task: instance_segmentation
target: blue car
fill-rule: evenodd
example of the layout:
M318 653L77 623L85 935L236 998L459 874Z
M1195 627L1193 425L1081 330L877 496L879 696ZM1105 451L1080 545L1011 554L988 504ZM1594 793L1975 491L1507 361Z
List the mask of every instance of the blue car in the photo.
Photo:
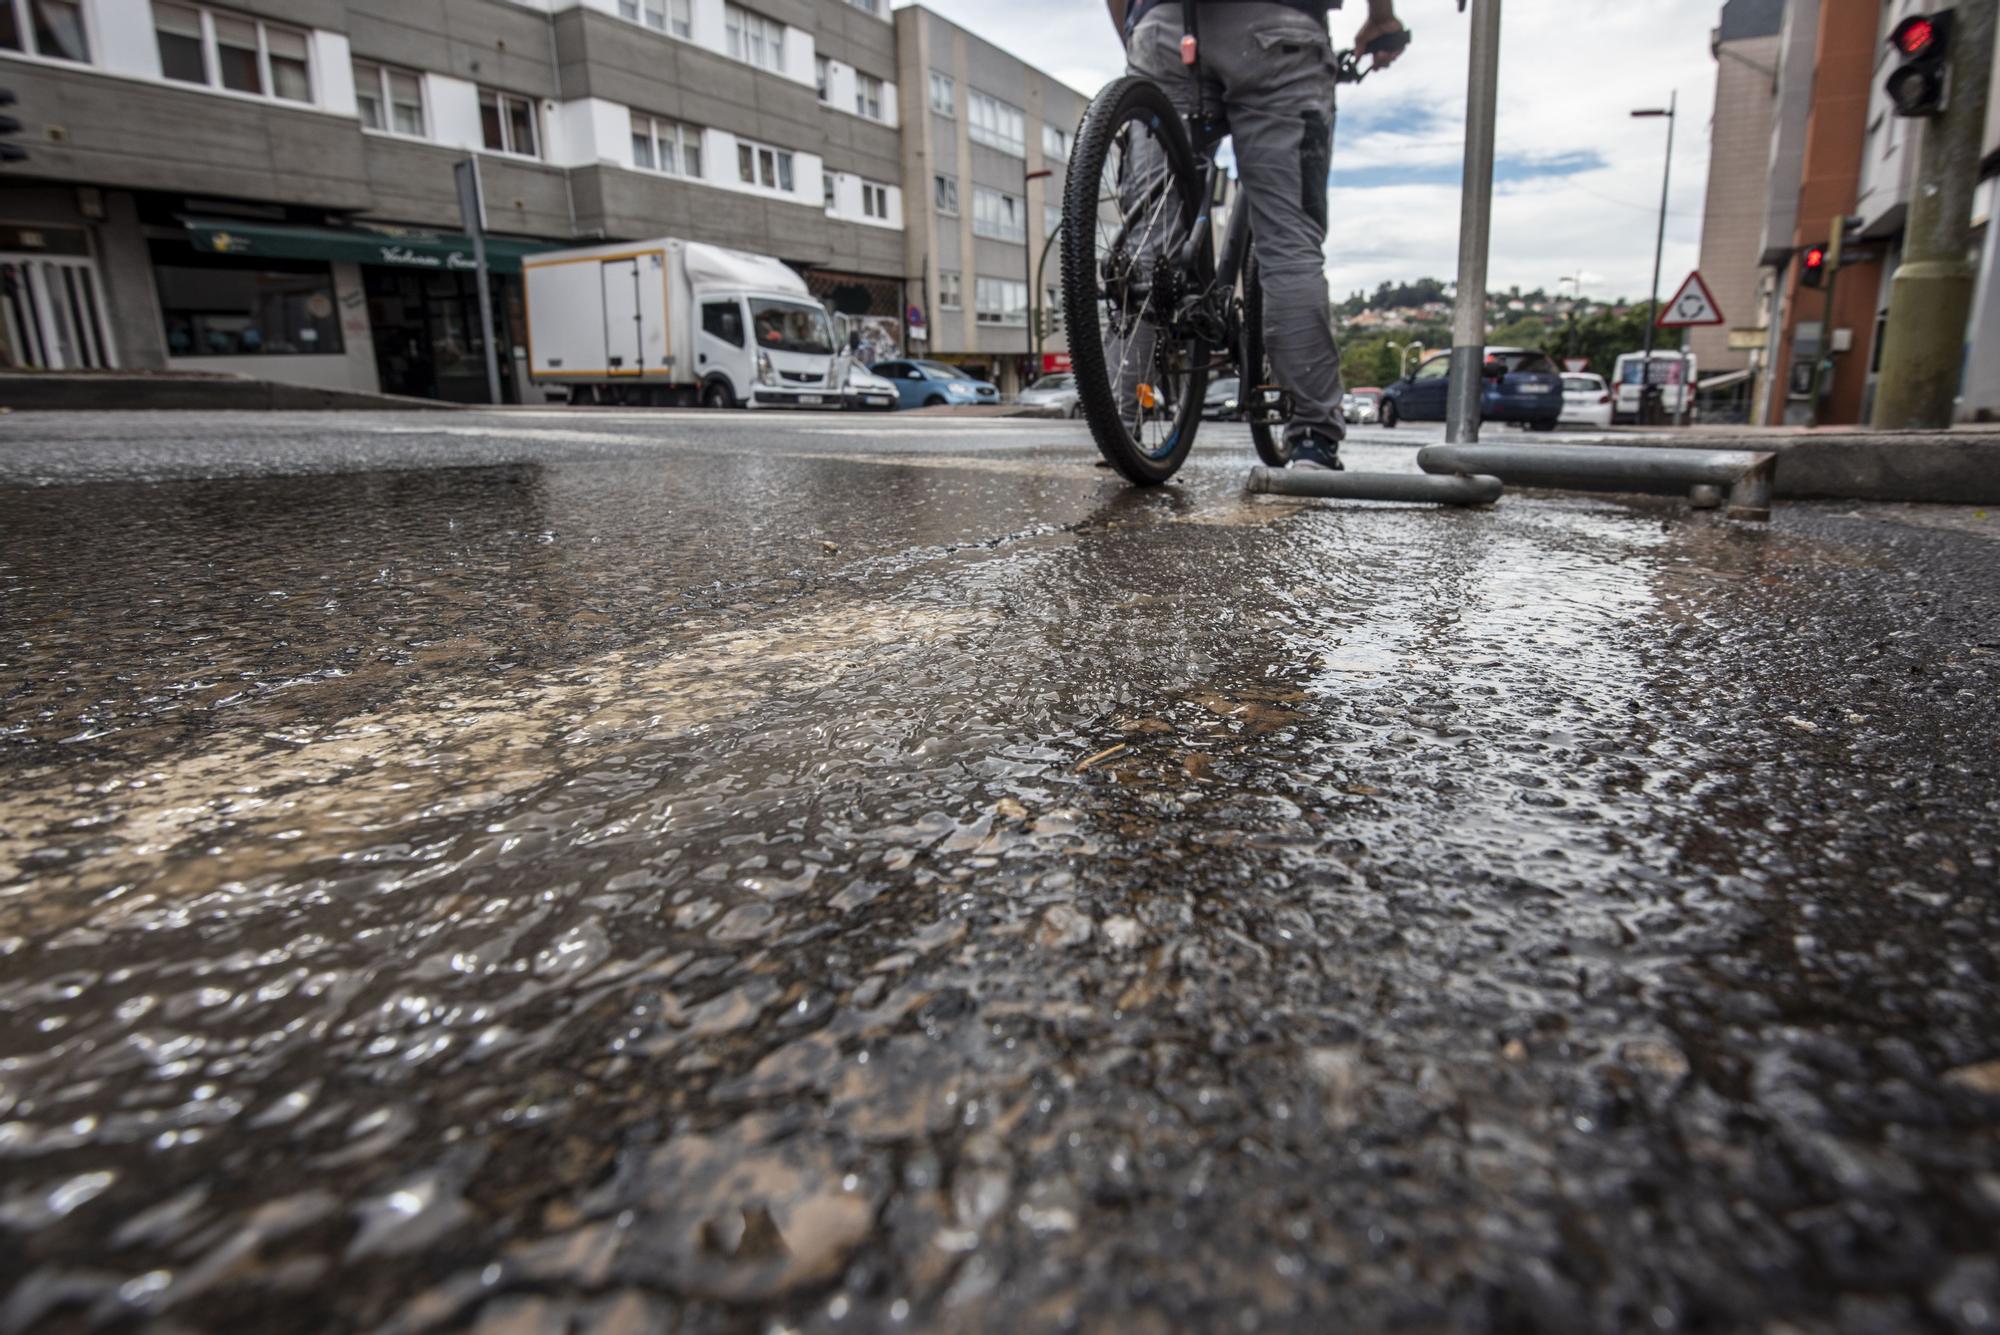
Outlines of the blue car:
M994 404L999 403L999 392L993 384L971 378L960 369L940 362L919 360L877 362L869 368L872 373L886 379L896 387L901 408L947 405Z
M1537 430L1553 430L1564 407L1562 377L1548 357L1537 351L1514 348L1493 348L1487 350L1481 396L1481 421L1518 423ZM1381 392L1380 423L1394 428L1400 420L1446 420L1451 355L1446 351L1425 359L1413 374L1391 384Z

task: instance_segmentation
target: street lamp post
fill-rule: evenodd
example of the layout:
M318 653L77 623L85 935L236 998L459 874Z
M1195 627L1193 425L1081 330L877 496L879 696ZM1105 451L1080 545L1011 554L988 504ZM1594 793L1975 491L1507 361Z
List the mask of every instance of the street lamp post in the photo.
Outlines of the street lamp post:
M1022 202L1024 231L1024 277L1026 281L1030 352L1038 371L1040 363L1040 311L1037 288L1038 268L1034 260L1034 246L1028 242L1032 234L1028 214L1028 184L1035 180L1052 178L1055 173L1050 169L1027 171L1024 157L1024 169ZM1047 236L1043 242L1043 254L1047 249Z
M1656 236L1655 260L1643 343L1640 418L1645 421L1647 401L1656 391L1651 370L1654 335L1667 208L1674 126L1677 108L1677 90L1674 90L1667 108L1634 109L1630 114L1634 118L1665 117L1668 124L1661 199ZM1688 394L1688 387L1683 384L1681 402L1684 407Z

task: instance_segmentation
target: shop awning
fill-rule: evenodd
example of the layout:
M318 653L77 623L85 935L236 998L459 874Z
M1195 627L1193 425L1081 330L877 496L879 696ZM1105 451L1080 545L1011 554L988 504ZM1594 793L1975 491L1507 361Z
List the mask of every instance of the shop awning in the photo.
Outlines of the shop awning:
M184 218L191 242L197 251L252 257L337 260L415 269L469 271L475 267L471 239L466 235L398 229L316 227L216 219ZM488 267L494 273L520 273L522 256L559 248L555 243L488 237L486 243Z

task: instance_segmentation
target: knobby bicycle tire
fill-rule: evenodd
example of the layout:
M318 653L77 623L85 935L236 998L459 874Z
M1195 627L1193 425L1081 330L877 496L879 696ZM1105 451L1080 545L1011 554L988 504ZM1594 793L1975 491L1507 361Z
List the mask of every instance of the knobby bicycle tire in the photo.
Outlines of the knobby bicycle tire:
M1159 451L1149 452L1126 425L1108 364L1101 320L1098 262L1099 190L1119 131L1130 122L1154 134L1166 152L1169 184L1180 197L1180 236L1192 226L1200 206L1201 185L1192 150L1176 108L1159 85L1141 76L1124 76L1107 85L1087 107L1068 169L1062 221L1062 274L1070 353L1080 403L1098 449L1107 462L1135 485L1157 485L1170 479L1185 460L1199 424L1208 350L1197 338L1180 345L1187 360L1187 389L1174 409L1172 428ZM1171 345L1162 333L1159 346Z

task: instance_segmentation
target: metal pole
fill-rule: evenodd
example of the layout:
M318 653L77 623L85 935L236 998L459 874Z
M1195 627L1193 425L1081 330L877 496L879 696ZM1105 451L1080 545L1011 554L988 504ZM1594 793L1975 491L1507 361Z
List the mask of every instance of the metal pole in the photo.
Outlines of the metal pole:
M1672 147L1677 108L1677 89L1670 93L1669 108L1664 112L1669 124L1663 169L1661 201L1656 232L1655 259L1643 340L1642 375L1640 394L1640 421L1644 423L1647 400L1653 388L1652 355L1654 347L1654 322L1657 317L1658 292L1663 253L1664 231L1667 214ZM1683 400L1687 390L1683 387Z
M1949 99L1943 113L1924 125L1917 182L1910 196L1901 260L1893 277L1871 424L1878 429L1942 428L1950 425L1964 358L1964 336L1970 312L1976 269L1969 260L1971 199L1978 180L1995 40L1996 0L1958 0L1947 57Z
M1501 0L1473 0L1470 21L1470 47L1458 265L1447 409L1446 440L1455 444L1478 441L1484 357L1485 292L1490 229Z
M463 223L472 242L486 376L490 403L499 404L502 400L484 234L483 198L476 157L471 157L455 165L454 171Z
M1029 323L1029 345L1033 363L1032 372L1038 374L1040 369L1040 350L1038 274L1034 258L1034 248L1028 239L1032 234L1029 224L1029 183L1035 180L1051 178L1054 173L1049 169L1028 172L1024 158L1024 167L1022 204L1024 233L1024 278L1027 284L1026 304ZM1047 239L1045 235L1043 249L1046 254ZM1024 378L1021 388L1027 387Z

